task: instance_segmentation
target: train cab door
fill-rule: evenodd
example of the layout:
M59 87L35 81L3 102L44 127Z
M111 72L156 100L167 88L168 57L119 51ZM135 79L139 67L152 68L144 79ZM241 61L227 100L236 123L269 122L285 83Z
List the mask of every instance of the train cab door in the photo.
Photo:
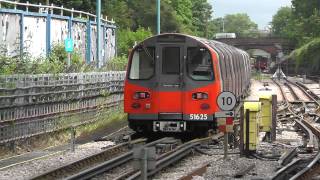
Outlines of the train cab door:
M158 74L157 74L159 98L158 106L159 110L159 119L168 120L182 120L183 118L183 74L183 67L184 47L183 45L175 44L161 44L157 49L159 57L158 66Z

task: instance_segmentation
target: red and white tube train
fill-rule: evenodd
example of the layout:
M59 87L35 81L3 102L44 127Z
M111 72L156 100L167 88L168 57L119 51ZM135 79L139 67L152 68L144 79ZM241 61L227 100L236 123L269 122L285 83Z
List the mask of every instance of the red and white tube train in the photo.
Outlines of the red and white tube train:
M219 42L181 34L171 33L154 36L145 40L134 47L130 54L125 82L124 99L124 110L128 115L129 127L138 132L203 132L210 129L216 129L216 122L215 113L220 111L216 100L218 95L223 91L229 91L234 93L238 99L243 97L250 83L250 64L249 55L244 51L228 45Z

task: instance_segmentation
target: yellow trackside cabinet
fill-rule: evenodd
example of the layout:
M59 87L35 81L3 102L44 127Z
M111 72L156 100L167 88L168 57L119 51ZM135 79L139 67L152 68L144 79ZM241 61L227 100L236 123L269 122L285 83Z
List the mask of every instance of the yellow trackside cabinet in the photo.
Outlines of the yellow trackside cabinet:
M246 147L247 142L246 138L246 134L247 130L246 131L247 126L246 119L247 115L246 114L247 108L249 111L249 149L247 150L254 151L256 150L256 147L259 141L259 124L261 116L261 102L244 102L244 109L245 113L244 124L244 146Z
M272 121L272 95L270 94L264 94L259 96L259 100L261 103L261 117L260 128L260 132L269 132L271 131Z

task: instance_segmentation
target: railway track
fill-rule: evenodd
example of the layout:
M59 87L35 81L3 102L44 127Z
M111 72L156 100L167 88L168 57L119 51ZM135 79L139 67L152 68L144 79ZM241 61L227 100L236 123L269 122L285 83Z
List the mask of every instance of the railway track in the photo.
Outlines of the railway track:
M110 148L103 152L98 154L55 169L40 175L33 178L31 178L35 180L42 179L66 179L70 180L81 179L90 179L94 177L102 177L108 175L112 177L112 179L139 179L142 174L140 170L134 167L137 165L134 161L134 150L128 148L129 143L124 143L114 147ZM218 139L224 136L222 134L219 134L205 138L199 139L195 139L186 142L179 145L176 144L177 139L170 138L166 137L161 139L156 140L142 146L140 148L147 147L151 147L156 146L162 143L172 143L173 147L163 152L157 152L155 162L155 168L151 170L147 171L147 177L153 176L159 172L163 169L176 162L184 158L188 155L192 153L194 149L202 143L207 142L213 139ZM136 144L145 140L137 140L134 142L133 140L132 144Z
M131 146L135 144L143 143L147 140L145 139L138 139L131 142L122 143L112 147L110 147L104 150L103 151L76 161L66 165L57 168L31 178L31 179L35 180L46 179L62 179L77 173L82 170L95 165L106 161L111 159L111 157L118 156L121 154L123 154L129 150Z
M320 172L320 167L319 163L320 157L319 147L320 133L320 129L314 126L311 114L306 112L307 107L305 102L298 96L294 88L296 88L303 92L311 101L307 103L314 103L318 108L313 110L316 111L320 106L319 102L317 100L318 97L313 96L311 91L304 86L304 88L301 84L286 80L285 79L284 85L288 88L294 99L300 101L300 103L294 105L288 101L288 97L286 95L280 82L273 80L280 90L284 100L284 104L285 108L291 115L291 119L295 121L298 125L308 136L309 140L306 146L306 151L312 154L307 158L298 158L294 160L279 170L272 179L289 179L293 180L298 179L312 179L316 174ZM314 150L318 152L311 153Z

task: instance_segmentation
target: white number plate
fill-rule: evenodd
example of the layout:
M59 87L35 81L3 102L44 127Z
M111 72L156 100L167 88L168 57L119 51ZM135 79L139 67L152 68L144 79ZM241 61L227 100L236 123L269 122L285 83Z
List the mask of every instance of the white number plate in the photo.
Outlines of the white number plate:
M206 114L190 114L189 116L190 120L207 120L208 119L208 115Z

